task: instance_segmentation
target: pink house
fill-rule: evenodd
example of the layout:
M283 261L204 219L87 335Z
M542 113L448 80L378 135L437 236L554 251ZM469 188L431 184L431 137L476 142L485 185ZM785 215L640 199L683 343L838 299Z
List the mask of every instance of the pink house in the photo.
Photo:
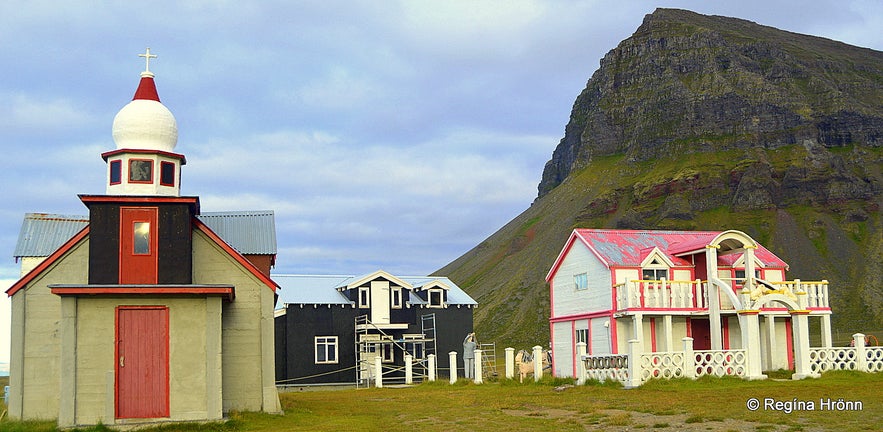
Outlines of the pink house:
M694 350L745 349L747 378L763 378L761 371L797 368L796 376L810 375L801 356L809 348L809 327L818 329L822 346L831 347L831 310L828 304L827 281L787 281L788 264L744 233L737 231L654 231L574 229L546 277L550 287L551 314L550 327L553 356L553 374L558 377L577 376L577 343L584 342L587 355L594 356L626 353L632 340L642 353L680 351L684 337L692 338Z

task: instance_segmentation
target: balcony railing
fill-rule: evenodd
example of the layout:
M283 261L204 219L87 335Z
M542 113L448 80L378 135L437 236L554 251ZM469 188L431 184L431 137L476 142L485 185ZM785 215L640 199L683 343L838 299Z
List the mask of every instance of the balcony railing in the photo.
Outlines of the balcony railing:
M615 310L623 310L637 308L668 309L704 309L708 307L707 292L705 285L699 280L662 280L645 280L627 281L614 286L616 302Z
M678 309L683 310L708 309L708 283L700 280L662 280L641 280L627 281L613 286L615 293L615 310L620 311L631 309ZM828 281L803 281L799 280L790 281L754 283L761 293L782 293L788 296L807 295L807 308L829 308ZM719 293L721 310L733 310L734 306L727 294ZM729 281L737 294L741 291L743 279Z

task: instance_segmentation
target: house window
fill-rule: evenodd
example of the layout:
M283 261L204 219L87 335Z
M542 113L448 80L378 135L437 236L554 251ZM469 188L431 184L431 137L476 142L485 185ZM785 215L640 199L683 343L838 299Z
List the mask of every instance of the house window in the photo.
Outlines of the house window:
M397 309L402 309L402 293L401 288L392 288L390 292L391 292L391 307Z
M175 186L175 164L171 162L164 161L161 162L160 175L160 184L164 186Z
M645 280L655 281L663 279L668 279L668 269L664 269L660 268L656 269L651 268L649 269L642 269L642 279Z
M382 362L386 363L390 363L394 361L394 354L393 345L391 341L386 341L381 346L381 352Z
M574 282L576 290L585 290L588 288L587 273L582 273L574 275Z
M318 337L315 337L315 364L334 364L338 363L337 356L337 352L338 336L322 336Z
M443 307L443 294L442 290L434 290L428 290L429 302L429 307Z
M369 288L365 287L361 287L363 288L359 288L359 308L370 308L369 297Z
M153 183L153 160L131 159L129 162L129 183Z
M109 182L111 185L116 184L121 184L121 160L111 160L110 163L110 175Z
M577 329L575 332L575 342L578 343L582 342L583 343L587 343L588 341L588 330L586 329Z
M741 269L739 270L735 270L735 279L739 279L744 280L746 277L746 273L745 269ZM755 269L755 276L756 280L761 278L761 273L759 269Z

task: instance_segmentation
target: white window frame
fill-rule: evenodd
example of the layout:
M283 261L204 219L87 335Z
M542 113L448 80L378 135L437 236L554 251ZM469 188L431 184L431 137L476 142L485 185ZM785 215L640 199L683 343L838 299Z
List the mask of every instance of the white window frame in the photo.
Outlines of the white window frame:
M370 292L368 287L360 287L358 290L358 302L359 308L370 308Z
M443 290L439 289L431 289L427 291L427 301L428 307L433 308L444 308L444 294ZM433 302L433 298L437 295L438 303Z
M669 280L669 268L665 267L647 267L643 268L641 274L642 280L651 280L651 281L664 279ZM651 270L654 274L653 278L647 278L644 272L647 272ZM662 278L658 277L659 272L664 272L664 276Z
M574 284L575 290L588 290L588 283L587 272L582 272L584 273L574 274L573 279L574 277Z
M394 362L394 346L392 341L390 337L385 337L380 345L380 355L383 363L390 363Z
M314 356L315 364L338 364L339 360L338 349L338 336L316 336L314 339ZM320 359L320 352L324 358L325 359ZM333 357L333 360L329 360L329 357Z
M401 309L403 304L402 291L402 287L390 287L391 303L391 309Z
M575 343L577 343L582 342L588 344L588 329L577 329L576 328L574 337Z

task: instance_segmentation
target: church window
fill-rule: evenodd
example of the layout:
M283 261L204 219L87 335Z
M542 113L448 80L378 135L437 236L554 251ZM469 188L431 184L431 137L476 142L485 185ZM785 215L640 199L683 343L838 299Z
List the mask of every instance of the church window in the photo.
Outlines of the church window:
M135 222L133 232L133 253L137 255L150 255L150 222Z
M175 186L175 164L171 162L164 161L161 162L160 175L160 184L164 186Z
M337 355L338 336L319 336L315 338L315 364L338 364Z
M588 287L587 273L582 273L574 275L574 282L576 290L586 290Z
M110 163L110 174L109 183L113 185L114 184L121 184L121 170L122 160L111 160Z
M153 160L133 159L129 161L129 183L153 183Z

